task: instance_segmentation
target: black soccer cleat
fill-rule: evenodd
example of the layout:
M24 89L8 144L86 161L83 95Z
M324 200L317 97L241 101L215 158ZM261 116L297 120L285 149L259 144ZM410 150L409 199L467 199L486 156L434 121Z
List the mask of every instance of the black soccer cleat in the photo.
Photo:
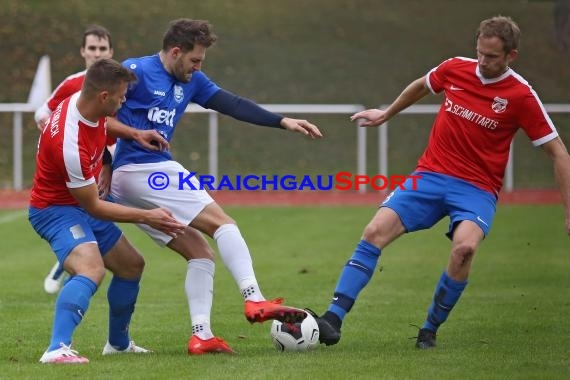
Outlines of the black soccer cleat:
M326 314L321 317L317 316L312 310L306 308L305 311L314 317L317 322L319 329L319 342L327 346L337 344L340 340L341 336L340 325L342 323L337 316L338 321L331 322L325 318Z
M420 349L426 349L435 348L436 346L436 333L430 330L423 328L418 331L418 334L415 346Z

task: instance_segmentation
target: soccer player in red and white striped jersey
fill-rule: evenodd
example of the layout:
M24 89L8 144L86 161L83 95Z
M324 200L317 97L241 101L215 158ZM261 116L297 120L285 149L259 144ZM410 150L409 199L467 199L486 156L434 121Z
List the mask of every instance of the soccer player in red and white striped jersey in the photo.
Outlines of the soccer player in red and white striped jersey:
M49 97L36 111L34 117L40 132L44 127L47 120L51 114L62 101L80 90L84 80L87 69L96 61L103 58L112 58L113 54L113 46L110 32L105 27L98 25L90 25L84 32L80 53L85 61L85 70L70 75L63 80L56 88ZM61 266L56 262L44 280L44 290L48 293L52 294L57 292L67 277ZM109 165L103 167L98 182L99 189L104 198L108 193L111 179L111 169ZM113 152L116 141L115 137L107 136L106 143L110 152Z
M59 262L72 277L65 283L56 301L50 345L40 359L40 363L88 363L87 359L71 349L72 335L87 311L90 301L108 269L113 273L107 296L110 310L108 339L102 354L129 353L144 353L149 351L136 345L131 341L128 329L138 294L140 280L144 266L144 259L126 239L119 228L110 221L148 224L174 237L184 232L187 227L174 219L168 210L161 208L142 210L116 204L100 199L97 181L104 157L106 134L106 117L114 115L124 101L128 85L136 79L135 74L112 59L101 59L94 63L87 71L81 91L63 101L51 116L40 136L36 161L36 167L29 208L29 220L35 231L49 243ZM134 139L153 150L152 141L164 141L156 131L138 131L131 128L130 133L122 131L118 137Z
M330 345L339 342L342 321L354 304L359 293L369 281L383 249L402 234L430 228L445 217L451 218L447 235L451 240L451 253L447 266L440 278L424 324L417 335L416 347L423 349L435 347L437 331L459 299L467 284L472 261L479 244L489 232L496 210L496 205L508 160L510 145L517 130L522 129L534 146L540 146L553 161L555 177L560 189L565 210L565 228L570 234L570 157L552 122L533 88L509 66L517 58L520 29L510 17L496 16L481 22L476 33L476 59L457 57L446 60L427 74L409 84L386 110L370 109L354 114L351 120L359 120L361 126L369 127L381 125L406 108L430 93L443 94L443 100L433 125L427 147L419 160L414 174L421 176L414 188L410 182L391 193L365 228L360 242L343 269L327 311L318 318L321 342Z
M99 25L92 25L87 28L83 34L83 40L80 49L80 53L85 61L85 70L70 75L63 80L56 88L45 102L36 111L34 117L39 130L43 130L45 123L51 114L62 101L80 90L87 70L96 60L103 58L113 58L113 46L110 32L105 28Z

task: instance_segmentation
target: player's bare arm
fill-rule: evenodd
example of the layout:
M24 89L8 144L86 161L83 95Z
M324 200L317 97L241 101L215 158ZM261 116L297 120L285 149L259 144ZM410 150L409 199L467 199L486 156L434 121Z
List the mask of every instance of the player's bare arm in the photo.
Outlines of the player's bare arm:
M351 116L351 121L359 120L359 126L368 127L374 127L382 124L386 122L404 109L415 103L430 93L425 82L425 77L421 77L410 83L386 110L374 109L370 109L358 112Z
M290 131L297 132L301 133L312 138L322 138L323 136L321 132L316 125L311 123L306 120L299 119L295 119L284 117L281 121L281 126L285 129Z
M140 130L129 126L112 117L107 117L107 130L110 135L114 137L133 140L137 141L142 146L147 149L155 151L163 151L169 149L169 144L167 140L155 130Z
M542 146L545 151L551 158L553 162L555 178L560 190L563 203L565 210L565 225L567 233L570 234L570 156L565 146L560 137L554 139L542 145Z
M73 196L84 209L91 215L96 218L118 222L139 223L146 224L175 238L180 234L185 233L186 225L179 223L168 210L162 208L158 208L150 210L136 209L105 201L99 198L97 185L94 183L89 185L77 188L68 188Z
M45 127L48 120L49 120L49 116L47 117L42 118L37 121L36 125L39 131L42 132Z

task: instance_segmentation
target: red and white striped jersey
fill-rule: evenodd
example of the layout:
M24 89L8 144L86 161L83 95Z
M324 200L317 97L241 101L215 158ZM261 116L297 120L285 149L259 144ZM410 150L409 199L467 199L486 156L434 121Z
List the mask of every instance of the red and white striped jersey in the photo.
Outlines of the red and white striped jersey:
M43 208L53 205L79 205L68 189L72 188L79 188L95 183L99 176L102 165L102 158L106 143L106 118L101 118L98 122L94 123L84 118L77 109L78 92L58 105L40 136L36 160L36 168L31 195L30 206L38 208Z
M61 82L46 101L36 112L35 117L37 122L43 117L49 117L51 114L62 101L81 90L86 74L86 70L70 75ZM109 136L107 138L107 145L112 145L116 143L116 138Z
M60 103L67 98L77 92L80 91L86 74L86 70L73 74L64 79L64 80L53 92L50 97L47 101L47 106L52 113Z
M498 194L501 188L505 170L508 160L510 145L518 129L522 128L534 145L539 146L557 137L557 131L536 93L525 79L509 68L506 72L497 78L487 79L480 74L476 60L467 58L455 57L445 61L428 73L425 78L428 87L434 94L443 92L444 98L433 125L427 147L417 165L417 171L431 171L456 177L467 181L484 190Z

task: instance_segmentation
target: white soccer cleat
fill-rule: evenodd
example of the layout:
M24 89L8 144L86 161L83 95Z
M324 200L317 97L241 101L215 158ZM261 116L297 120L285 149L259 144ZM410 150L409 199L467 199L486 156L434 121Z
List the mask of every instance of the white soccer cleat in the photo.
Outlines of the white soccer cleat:
M137 346L134 341L130 341L129 345L126 349L122 350L119 350L115 348L107 341L103 349L102 354L102 355L121 354L128 353L143 354L148 353L152 353L152 351L141 347Z
M82 364L89 363L88 359L79 355L77 351L71 349L71 346L67 346L60 342L60 348L48 352L47 350L40 359L40 363L49 364Z
M53 294L57 293L60 289L64 281L67 277L67 273L61 268L59 262L56 262L44 280L44 288L45 292L49 294Z

